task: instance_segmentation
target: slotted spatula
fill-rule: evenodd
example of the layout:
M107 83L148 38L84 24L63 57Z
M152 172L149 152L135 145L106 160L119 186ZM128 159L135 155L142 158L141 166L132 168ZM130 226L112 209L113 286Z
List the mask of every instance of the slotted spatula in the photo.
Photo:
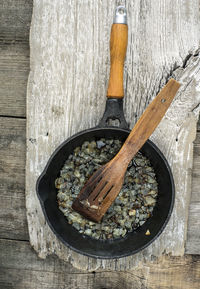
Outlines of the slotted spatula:
M132 130L121 149L115 157L105 165L98 169L91 177L85 185L74 202L72 208L87 218L96 222L100 221L119 193L123 184L126 171L129 163L135 155L151 135L160 122L171 103L180 85L177 81L171 79L146 109ZM111 32L111 64L109 84L107 93L109 97L116 97L116 95L123 95L123 66L127 42L127 24L113 24Z
M87 218L96 222L100 221L105 213L118 195L124 182L124 177L129 163L135 155L151 135L160 122L171 103L180 85L177 81L172 78L150 104L140 118L134 127L120 150L114 158L105 165L99 168L91 177L82 189L80 193L74 202L72 208Z

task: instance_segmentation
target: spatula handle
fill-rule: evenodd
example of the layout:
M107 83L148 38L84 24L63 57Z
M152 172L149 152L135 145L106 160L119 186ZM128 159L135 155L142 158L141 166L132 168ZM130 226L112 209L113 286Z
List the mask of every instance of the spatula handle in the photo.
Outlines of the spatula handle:
M110 98L123 98L124 94L123 81L123 74L124 62L126 53L128 37L128 26L124 23L126 23L126 8L121 6L116 8L116 14L114 20L114 24L113 24L111 29L110 44L110 75L108 87L107 92L107 97Z
M176 80L170 79L169 81L156 97L154 99L146 109L132 130L124 144L119 152L115 158L119 158L124 165L127 166L131 160L134 156L147 140L151 135L162 119L174 98L178 89L179 89L180 85Z

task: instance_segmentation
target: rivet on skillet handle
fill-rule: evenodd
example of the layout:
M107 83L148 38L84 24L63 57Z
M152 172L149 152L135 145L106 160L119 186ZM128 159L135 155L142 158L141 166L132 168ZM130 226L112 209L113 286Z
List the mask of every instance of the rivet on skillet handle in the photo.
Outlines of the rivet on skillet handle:
M111 29L110 44L110 75L107 92L107 99L105 111L103 117L100 122L98 126L100 127L104 127L108 126L106 122L110 119L118 119L120 123L119 126L121 128L128 129L128 125L125 119L123 109L123 99L124 95L123 80L123 71L128 39L128 35L127 16L126 8L123 6L118 6L115 11L114 19L113 24Z

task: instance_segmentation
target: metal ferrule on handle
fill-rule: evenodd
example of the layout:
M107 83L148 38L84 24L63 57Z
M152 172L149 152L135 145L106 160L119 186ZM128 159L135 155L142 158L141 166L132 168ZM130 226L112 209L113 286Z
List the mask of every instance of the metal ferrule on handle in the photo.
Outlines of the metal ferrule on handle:
M127 24L127 12L125 7L123 6L118 6L115 10L114 18L113 23L118 24L116 23L121 24Z

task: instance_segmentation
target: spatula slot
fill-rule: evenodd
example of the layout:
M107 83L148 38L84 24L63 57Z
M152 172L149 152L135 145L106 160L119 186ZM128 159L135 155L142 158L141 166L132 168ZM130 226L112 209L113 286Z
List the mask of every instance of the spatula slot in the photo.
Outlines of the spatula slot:
M110 192L114 186L113 184L103 197L103 201L105 199Z
M107 184L108 182L107 181L104 183L103 184L93 199L94 202L100 194Z

